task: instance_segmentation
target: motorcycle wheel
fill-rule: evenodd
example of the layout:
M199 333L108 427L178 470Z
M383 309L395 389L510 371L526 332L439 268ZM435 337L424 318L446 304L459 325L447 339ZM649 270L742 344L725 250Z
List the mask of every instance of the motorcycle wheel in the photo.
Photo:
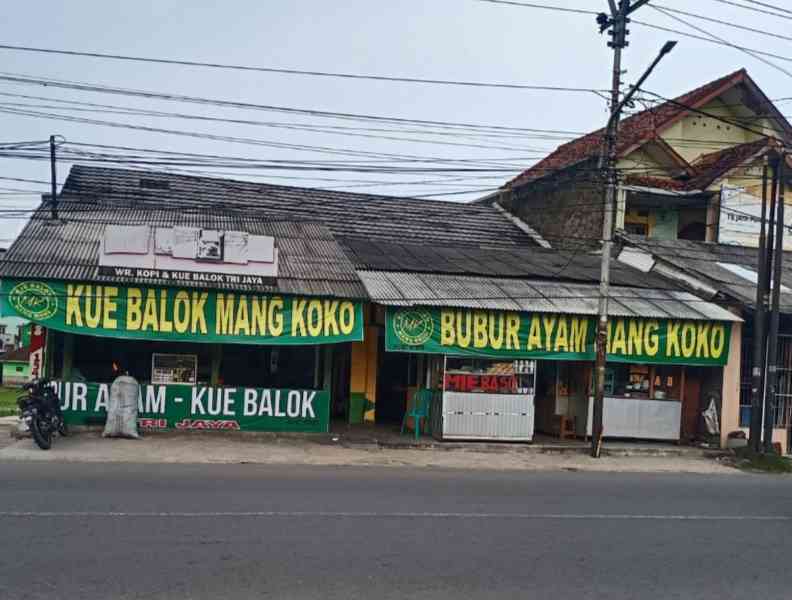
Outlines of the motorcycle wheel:
M43 432L39 418L34 418L31 423L31 427L30 427L32 436L37 445L43 450L50 450L52 443L52 432L48 429Z

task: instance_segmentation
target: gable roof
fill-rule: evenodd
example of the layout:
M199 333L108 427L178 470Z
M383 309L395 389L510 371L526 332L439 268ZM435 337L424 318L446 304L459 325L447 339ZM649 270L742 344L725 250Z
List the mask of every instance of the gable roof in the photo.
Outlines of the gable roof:
M741 69L703 85L676 98L630 116L620 121L617 149L617 156L623 156L652 139L656 139L659 131L666 128L689 113L685 106L699 108L726 91L740 84L746 85L755 97L759 98L758 104L767 108L777 123L788 132L792 132L792 127L784 117L750 77L745 69ZM511 187L516 187L539 179L556 171L568 168L585 161L597 159L603 145L604 127L558 147L555 151L535 165L529 168L506 184ZM668 184L666 187L673 188L675 184Z
M74 165L63 187L62 200L117 207L140 208L152 205L169 210L208 212L238 213L270 220L308 221L322 223L333 235L397 241L411 240L417 243L435 244L441 241L463 246L499 247L536 246L537 242L499 210L488 204L474 205L464 203L274 185L245 181L148 171ZM82 218L93 218L87 211Z
M754 141L736 145L703 155L691 164L689 169L691 176L686 179L670 179L661 177L640 175L627 175L624 182L628 185L633 185L680 191L695 191L704 190L714 182L734 169L744 164L751 162L777 146L777 142L771 138L761 138Z
M59 221L49 219L49 205L43 202L0 262L0 278L38 278L160 285L172 285L170 281L154 278L143 280L118 275L100 274L99 258L105 225L114 224L171 227L176 225L225 230L236 230L275 237L279 253L279 272L275 282L235 286L247 291L361 298L367 296L353 265L335 238L341 236L369 243L410 240L419 245L454 244L462 248L498 248L537 247L535 239L492 205L470 206L463 204L268 185L248 182L145 171L76 166L71 171L59 196ZM218 288L228 284L191 280L191 287Z

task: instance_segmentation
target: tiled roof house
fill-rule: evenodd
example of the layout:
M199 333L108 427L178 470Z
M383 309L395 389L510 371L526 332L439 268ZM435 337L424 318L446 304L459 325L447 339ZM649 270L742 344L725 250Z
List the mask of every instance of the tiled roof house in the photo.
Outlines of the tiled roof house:
M760 196L761 168L765 154L775 158L779 142L792 136L792 126L746 72L742 69L703 85L672 100L665 100L623 119L619 128L617 151L620 184L617 196L616 227L630 233L660 239L719 240L720 192L723 187L740 188L754 196ZM601 236L603 188L597 165L602 147L604 129L600 129L563 145L507 183L498 196L498 202L538 230L552 245L596 245Z

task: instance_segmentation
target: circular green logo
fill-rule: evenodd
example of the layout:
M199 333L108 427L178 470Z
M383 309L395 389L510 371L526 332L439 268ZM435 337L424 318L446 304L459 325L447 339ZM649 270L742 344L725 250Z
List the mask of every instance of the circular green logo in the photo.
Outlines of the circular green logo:
M407 345L414 346L419 346L424 344L430 339L433 332L434 324L431 313L427 310L411 308L405 308L396 312L393 319L393 331L401 342Z
M18 314L34 321L46 320L54 316L58 308L58 299L56 293L47 283L28 281L17 284L9 293L9 302Z

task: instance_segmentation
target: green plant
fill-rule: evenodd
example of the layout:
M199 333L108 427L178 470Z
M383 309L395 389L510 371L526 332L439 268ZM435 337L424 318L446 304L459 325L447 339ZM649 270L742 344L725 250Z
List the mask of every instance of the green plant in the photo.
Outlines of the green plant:
M751 448L740 448L735 451L736 459L736 466L741 469L751 471L758 471L770 473L792 473L792 460L786 457L774 453L768 453L764 454L754 452Z

